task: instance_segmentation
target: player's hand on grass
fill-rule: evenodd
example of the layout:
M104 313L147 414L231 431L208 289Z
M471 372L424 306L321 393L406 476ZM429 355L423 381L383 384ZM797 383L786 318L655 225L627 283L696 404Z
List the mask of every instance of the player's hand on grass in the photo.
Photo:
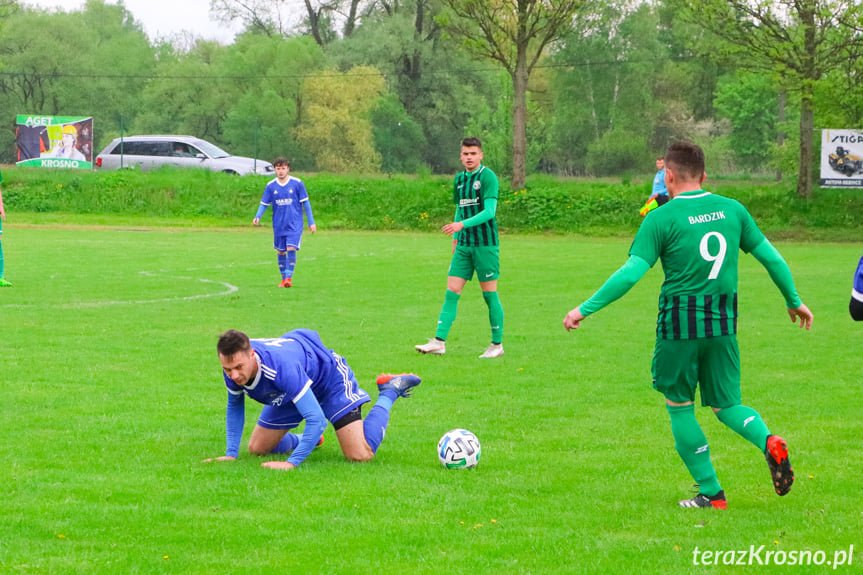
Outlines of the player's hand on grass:
M455 223L448 224L442 227L442 231L448 235L451 235L464 229L464 224L461 222L453 222Z
M580 322L586 318L581 314L581 313L578 307L576 307L567 314L563 322L563 324L566 330L569 331L573 329L578 329L580 326Z
M311 232L313 235L316 231L316 229L317 229L315 224L313 224L309 226L310 233Z
M801 304L798 308L789 308L787 310L792 322L796 324L798 317L800 320L800 328L804 328L810 331L814 316L813 314L805 304Z
M270 461L262 463L262 467L266 467L271 469L286 470L290 470L296 468L295 465L286 461Z
M214 458L209 458L202 461L204 462L228 461L234 461L238 458L231 456L222 456Z
M253 222L253 226L260 226L260 219L258 218L254 218L252 224Z

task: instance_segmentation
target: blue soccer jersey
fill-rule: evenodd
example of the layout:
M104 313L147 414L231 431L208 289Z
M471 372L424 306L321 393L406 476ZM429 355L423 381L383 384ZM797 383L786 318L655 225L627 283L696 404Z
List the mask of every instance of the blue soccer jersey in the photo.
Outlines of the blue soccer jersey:
M259 364L258 372L252 382L244 386L238 385L225 374L224 379L229 392L235 395L245 394L260 403L277 407L295 401L310 388L324 408L331 402L331 396L337 396L352 400L369 397L363 391L356 393L348 391L345 380L350 371L343 358L323 345L317 332L299 328L274 339L252 339L251 343ZM327 413L328 419L331 415L336 419L340 414Z
M304 206L308 204L309 198L303 182L297 178L290 176L284 185L279 183L278 178L274 179L268 183L265 189L257 217L263 214L267 207L272 206L273 214L273 228L275 236L287 236L303 230L303 211L306 210L309 226L314 225L311 209Z
M291 429L299 425L305 417L295 403L302 398L308 403L307 391L311 391L324 417L331 422L336 422L351 411L370 400L368 394L358 386L355 376L343 358L322 343L316 331L299 328L274 339L251 339L251 345L258 363L258 370L253 380L242 387L222 372L229 396L227 411L227 444L226 455L237 456L242 435L244 415L243 398L247 396L265 405L257 424L270 429ZM289 461L298 464L302 461L300 457Z

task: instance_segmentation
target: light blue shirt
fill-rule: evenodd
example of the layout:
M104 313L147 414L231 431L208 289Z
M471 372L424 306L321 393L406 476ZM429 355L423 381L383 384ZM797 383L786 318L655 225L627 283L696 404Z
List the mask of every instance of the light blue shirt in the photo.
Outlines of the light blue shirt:
M664 178L665 173L665 169L661 169L655 176L653 182L652 195L668 195L668 191L665 185Z

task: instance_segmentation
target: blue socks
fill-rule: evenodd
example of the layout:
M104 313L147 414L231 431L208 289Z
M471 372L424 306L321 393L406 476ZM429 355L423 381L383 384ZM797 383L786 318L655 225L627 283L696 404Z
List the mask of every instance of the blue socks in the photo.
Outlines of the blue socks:
M271 452L272 453L277 454L290 453L298 446L301 436L302 435L291 433L286 433L277 445Z
M292 278L296 264L297 260L297 250L289 250L286 255L287 261L285 274L287 274L282 277Z
M398 397L397 391L388 389L381 392L375 404L363 421L365 439L375 454L384 438L390 415L390 411L394 402Z
M282 279L285 279L289 276L286 275L287 265L287 254L278 253L277 256L278 265L279 269Z

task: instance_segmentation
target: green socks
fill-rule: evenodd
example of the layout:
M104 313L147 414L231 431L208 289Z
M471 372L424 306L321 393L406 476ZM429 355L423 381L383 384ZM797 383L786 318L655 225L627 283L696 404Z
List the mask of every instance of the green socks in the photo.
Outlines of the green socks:
M450 290L446 290L445 300L440 313L436 334L436 338L442 340L446 340L447 336L456 317L458 303L460 295Z
M502 340L504 313L497 291L489 292L483 291L483 297L489 309L489 318L491 329L491 342L495 344L500 344Z
M717 494L721 489L718 479L711 461L706 437L696 419L694 405L674 406L666 404L667 409L671 418L672 433L675 440L675 447L693 478L699 486L700 493L709 497Z
M770 434L769 430L759 414L751 408L743 405L736 405L736 406L721 409L717 414L717 418L724 424L757 447L763 452L765 450L767 439Z
M2 241L0 241L0 278L4 278L4 258L2 246Z
M499 345L502 341L504 314L502 306L497 291L492 292L483 292L483 297L489 310L489 318L491 329L491 342ZM457 313L457 308L460 295L450 290L447 290L442 308L440 314L435 337L441 340L446 340L449 332L455 320Z

